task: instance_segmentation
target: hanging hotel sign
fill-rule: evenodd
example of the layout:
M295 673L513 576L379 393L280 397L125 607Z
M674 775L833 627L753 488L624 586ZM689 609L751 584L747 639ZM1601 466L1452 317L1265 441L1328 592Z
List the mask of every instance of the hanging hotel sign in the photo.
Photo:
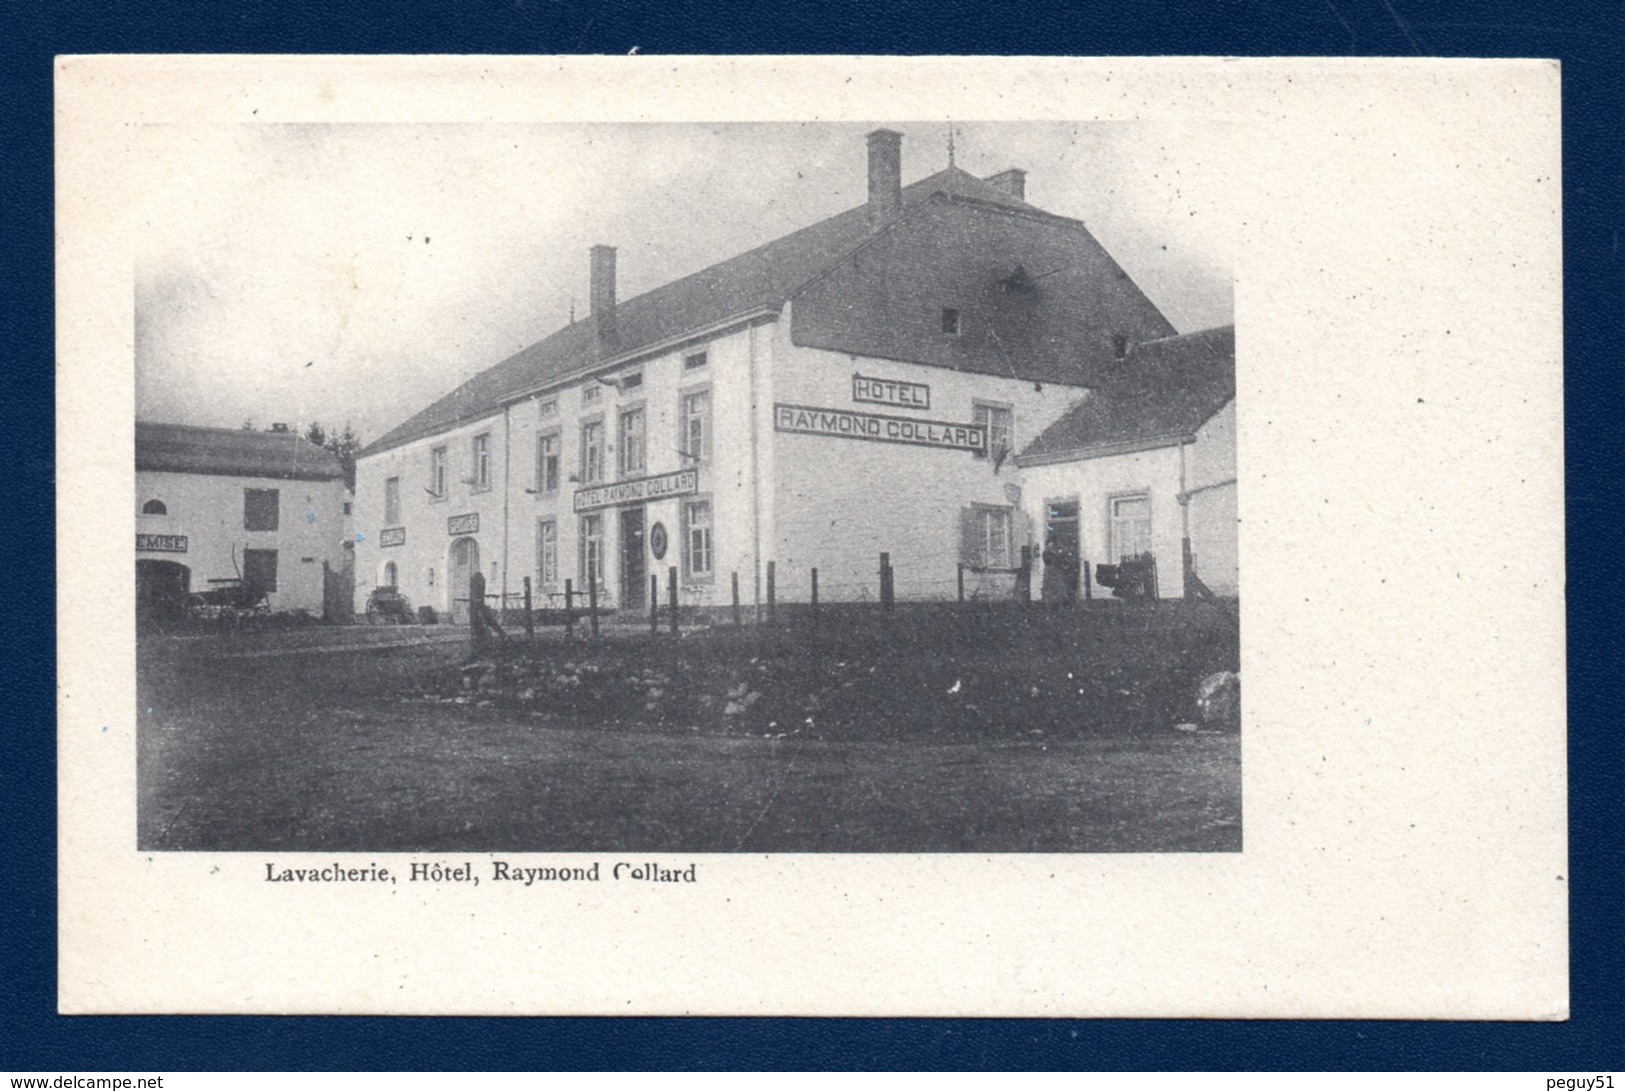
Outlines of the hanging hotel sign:
M479 514L476 512L450 516L447 520L448 535L455 536L476 534L479 530Z
M927 384L865 376L854 373L852 400L902 408L926 410L930 408L930 388Z
M136 533L136 551L182 553L188 552L188 537L183 535Z
M775 431L980 452L985 451L987 438L985 425L923 420L873 413L776 403L774 407Z
M609 484L587 487L576 490L573 499L573 510L579 512L608 507L634 504L698 492L698 471L691 468L669 473Z
M381 529L379 536L379 547L391 547L404 545L406 541L406 529L401 527ZM477 530L477 516L475 529Z

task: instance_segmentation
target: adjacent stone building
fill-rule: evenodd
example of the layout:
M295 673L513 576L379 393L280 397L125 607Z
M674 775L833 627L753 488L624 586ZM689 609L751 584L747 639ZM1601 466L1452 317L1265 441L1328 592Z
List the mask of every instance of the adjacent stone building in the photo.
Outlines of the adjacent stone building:
M1043 520L1017 454L1177 332L1081 223L1029 205L1020 169L978 179L954 166L904 187L901 181L900 135L883 129L869 134L867 203L627 301L616 298L616 250L599 245L590 254L590 314L471 379L363 449L357 466L357 596L385 583L459 620L466 615L469 575L480 570L490 594L513 601L527 576L541 605L559 602L566 580L581 591L592 571L603 605L645 609L651 576L675 568L684 605L726 606L736 578L746 607L763 602L769 561L782 599L804 599L815 567L825 600L861 600L878 594L878 556L889 553L899 600L956 596L963 565L970 595L1009 595L1023 546L1040 544Z

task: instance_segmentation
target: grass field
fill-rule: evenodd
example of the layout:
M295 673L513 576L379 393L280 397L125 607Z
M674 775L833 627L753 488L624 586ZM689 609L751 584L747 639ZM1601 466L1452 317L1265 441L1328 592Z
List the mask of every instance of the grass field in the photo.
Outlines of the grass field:
M1074 627L995 633L1006 622L986 619L974 633L913 618L884 629L827 622L816 658L802 635L716 632L660 643L628 635L595 646L546 642L464 682L466 650L460 643L281 655L271 633L260 653L222 660L208 641L149 642L141 654L140 845L145 850L863 852L1236 851L1241 845L1239 736L1173 731L1191 676L1234 658L1232 641L1149 630L1079 631Z

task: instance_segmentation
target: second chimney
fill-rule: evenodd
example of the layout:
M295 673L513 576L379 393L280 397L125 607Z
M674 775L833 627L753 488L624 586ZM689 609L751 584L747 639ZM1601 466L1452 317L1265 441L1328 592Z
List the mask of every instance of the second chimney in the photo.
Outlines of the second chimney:
M612 340L615 333L616 288L616 248L606 245L596 245L591 248L590 287L589 305L599 337L604 340Z
M878 129L867 134L868 152L868 222L871 230L878 230L896 219L902 208L901 163L900 150L902 135L892 130Z
M1019 200L1025 200L1025 179L1026 171L1018 168L1011 168L983 179L987 183L1002 192Z

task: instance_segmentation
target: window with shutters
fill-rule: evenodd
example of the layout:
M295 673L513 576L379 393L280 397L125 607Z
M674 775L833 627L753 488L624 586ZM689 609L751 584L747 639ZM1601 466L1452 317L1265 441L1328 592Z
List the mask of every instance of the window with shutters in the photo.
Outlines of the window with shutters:
M436 499L444 499L447 494L447 447L439 446L432 449L430 453L430 469L428 489L430 495Z
M601 483L604 478L605 451L604 430L603 420L594 420L583 423L581 429L581 439L580 476L582 484L592 484Z
M619 447L618 452L620 476L635 476L644 473L647 467L645 415L643 408L635 407L621 411L619 418Z
M579 567L579 577L585 585L590 573L600 588L604 586L603 516L597 513L581 515L579 525L580 550Z
M681 451L695 461L708 461L711 455L711 401L709 388L687 390L681 395L680 415L682 431L681 438Z
M251 531L276 531L279 527L279 503L280 491L276 489L251 489L244 489L244 529Z
M560 435L556 430L537 436L535 483L535 491L541 495L556 493L560 486Z
M961 560L968 568L1012 568L1012 509L1008 506L978 505L962 510L962 527Z
M984 402L975 402L973 410L973 423L985 427L987 434L987 454L999 462L1014 449L1013 408L1008 405Z
M1148 491L1109 497L1109 551L1112 563L1119 563L1123 560L1152 552L1151 519L1151 501Z
M475 491L489 490L492 483L492 465L490 435L486 432L473 437L473 476L470 482L471 489Z

